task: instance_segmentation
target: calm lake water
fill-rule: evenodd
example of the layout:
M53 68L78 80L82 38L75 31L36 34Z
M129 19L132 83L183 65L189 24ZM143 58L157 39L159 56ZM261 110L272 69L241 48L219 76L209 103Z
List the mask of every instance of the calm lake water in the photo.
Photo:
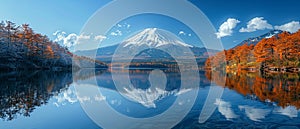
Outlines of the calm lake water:
M106 104L118 114L134 119L141 119L158 116L173 108L173 105L179 109L159 121L148 121L147 124L131 123L126 123L105 114L111 110L102 108L103 114L96 114L99 120L105 119L106 123L105 127L115 128L120 123L125 128L147 128L161 126L161 123L168 124L175 123L174 128L256 128L300 128L300 85L299 74L274 74L276 75L253 73L221 73L199 72L200 78L188 77L190 84L195 84L199 87L181 87L182 78L179 70L169 69L163 69L166 80L166 87L152 87L153 83L148 80L152 69L135 69L130 70L118 70L114 71L108 70L90 70L80 71L74 75L72 72L50 72L45 71L0 73L0 129L101 129L85 112L80 104L97 103ZM200 115L209 91L223 91L221 98L213 98L210 102L211 109L215 108L205 123L199 122ZM117 75L119 81L125 78L129 72L131 86L126 86L121 91L116 87L111 74ZM83 96L80 94L85 86L90 86L99 90L101 94L94 96ZM191 109L187 111L187 115L177 123L175 119L180 118L179 114L185 111L189 105L192 105ZM183 97L183 101L176 101L178 97ZM195 96L195 103L191 98Z

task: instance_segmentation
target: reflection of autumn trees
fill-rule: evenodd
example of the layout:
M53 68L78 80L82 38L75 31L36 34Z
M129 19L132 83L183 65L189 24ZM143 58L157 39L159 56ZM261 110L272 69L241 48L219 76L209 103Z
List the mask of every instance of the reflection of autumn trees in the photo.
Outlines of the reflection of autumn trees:
M227 87L227 88L232 89L245 96L249 96L254 95L261 101L267 101L276 102L280 106L285 107L290 105L300 108L300 84L299 77L300 79L300 74L292 73L286 74L264 75L262 76L257 73L240 72L236 73L226 73L226 80L224 80L224 75L223 77L221 72L215 71L217 73L213 75L222 75L220 76L211 76L212 72L207 70L206 75L209 80L213 80L216 84Z
M63 89L69 86L72 81L71 73L64 73L58 72L54 73L40 72L33 72L30 74L26 73L5 73L1 74L1 78L0 79L1 83L0 96L0 116L2 119L11 120L16 118L18 114L25 116L30 116L30 113L34 110L36 106L40 106L46 104L50 97L58 93Z
M299 75L296 74L292 75L296 78L288 78L282 77L285 75L278 75L273 77L265 78L261 78L257 77L255 82L253 86L254 93L258 96L260 100L266 100L268 99L274 102L277 102L279 106L285 107L286 106L291 105L296 106L299 110L300 106L300 90ZM286 75L284 76L288 76L290 75Z
M49 99L54 96L67 89L73 81L72 76L72 72L64 72L42 71L31 71L27 72L23 71L23 72L0 73L0 83L1 81L0 88L0 119L9 120L16 119L18 115L29 116L33 112L36 107L47 104ZM84 80L90 78L95 73L96 75L100 74L104 71L85 71L81 70L76 76L75 80Z

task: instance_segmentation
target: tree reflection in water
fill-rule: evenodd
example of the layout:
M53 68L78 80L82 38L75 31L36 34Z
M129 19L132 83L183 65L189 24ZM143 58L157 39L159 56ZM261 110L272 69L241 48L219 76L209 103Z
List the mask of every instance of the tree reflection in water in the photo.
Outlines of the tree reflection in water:
M219 76L215 76L213 81L217 84L223 86L225 80L225 87L232 89L245 96L251 99L257 99L263 102L268 103L273 102L282 107L293 106L300 110L300 73L279 73L275 74L269 73L252 73L244 71L234 72L225 74L220 71L217 71ZM211 71L206 71L206 77L210 80L212 80ZM224 76L221 75L226 75L226 79Z
M67 90L70 85L73 81L72 76L72 71L55 72L53 71L24 71L20 72L10 72L0 73L0 117L1 119L9 121L17 118L18 115L29 117L36 107L47 104L47 103L52 96L55 96L64 91ZM80 76L74 80L79 80L86 79L93 75L91 72L95 72L93 70L85 72L80 71Z

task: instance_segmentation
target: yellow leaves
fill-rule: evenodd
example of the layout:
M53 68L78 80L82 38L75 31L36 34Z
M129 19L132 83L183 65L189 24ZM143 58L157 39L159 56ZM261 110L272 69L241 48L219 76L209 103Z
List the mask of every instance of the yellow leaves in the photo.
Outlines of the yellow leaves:
M44 53L45 57L48 58L54 58L54 53L52 47L48 45L45 50Z

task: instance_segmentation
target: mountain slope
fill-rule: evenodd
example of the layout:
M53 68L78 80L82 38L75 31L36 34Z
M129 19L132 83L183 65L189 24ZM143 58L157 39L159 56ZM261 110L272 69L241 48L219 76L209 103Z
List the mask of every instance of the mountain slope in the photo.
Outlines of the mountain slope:
M119 44L107 47L99 48L97 51L97 59L107 62L110 62L113 56L120 59L125 58L129 56L133 56L139 59L175 59L172 56L180 57L188 57L188 50L191 50L192 54L199 58L208 58L208 53L205 47L201 48L186 44L175 36L175 35L169 32L155 28L148 28L129 38L123 42ZM86 56L92 56L94 50L90 50L86 51L77 51L76 54ZM213 50L208 50L213 54L219 51ZM118 53L115 52L118 48ZM171 57L170 53L173 53Z
M151 48L156 48L161 47L167 45L172 45L188 47L193 47L179 40L175 35L171 33L160 29L154 28L148 28L139 33L124 41L121 45L124 47L134 47L141 46L145 45Z
M233 48L236 48L237 46L241 46L245 44L246 43L248 44L246 45L251 45L251 44L255 45L262 40L266 38L271 38L273 36L277 36L282 33L284 32L280 30L273 30L265 34L261 35L257 37L253 37L245 40L240 43Z

